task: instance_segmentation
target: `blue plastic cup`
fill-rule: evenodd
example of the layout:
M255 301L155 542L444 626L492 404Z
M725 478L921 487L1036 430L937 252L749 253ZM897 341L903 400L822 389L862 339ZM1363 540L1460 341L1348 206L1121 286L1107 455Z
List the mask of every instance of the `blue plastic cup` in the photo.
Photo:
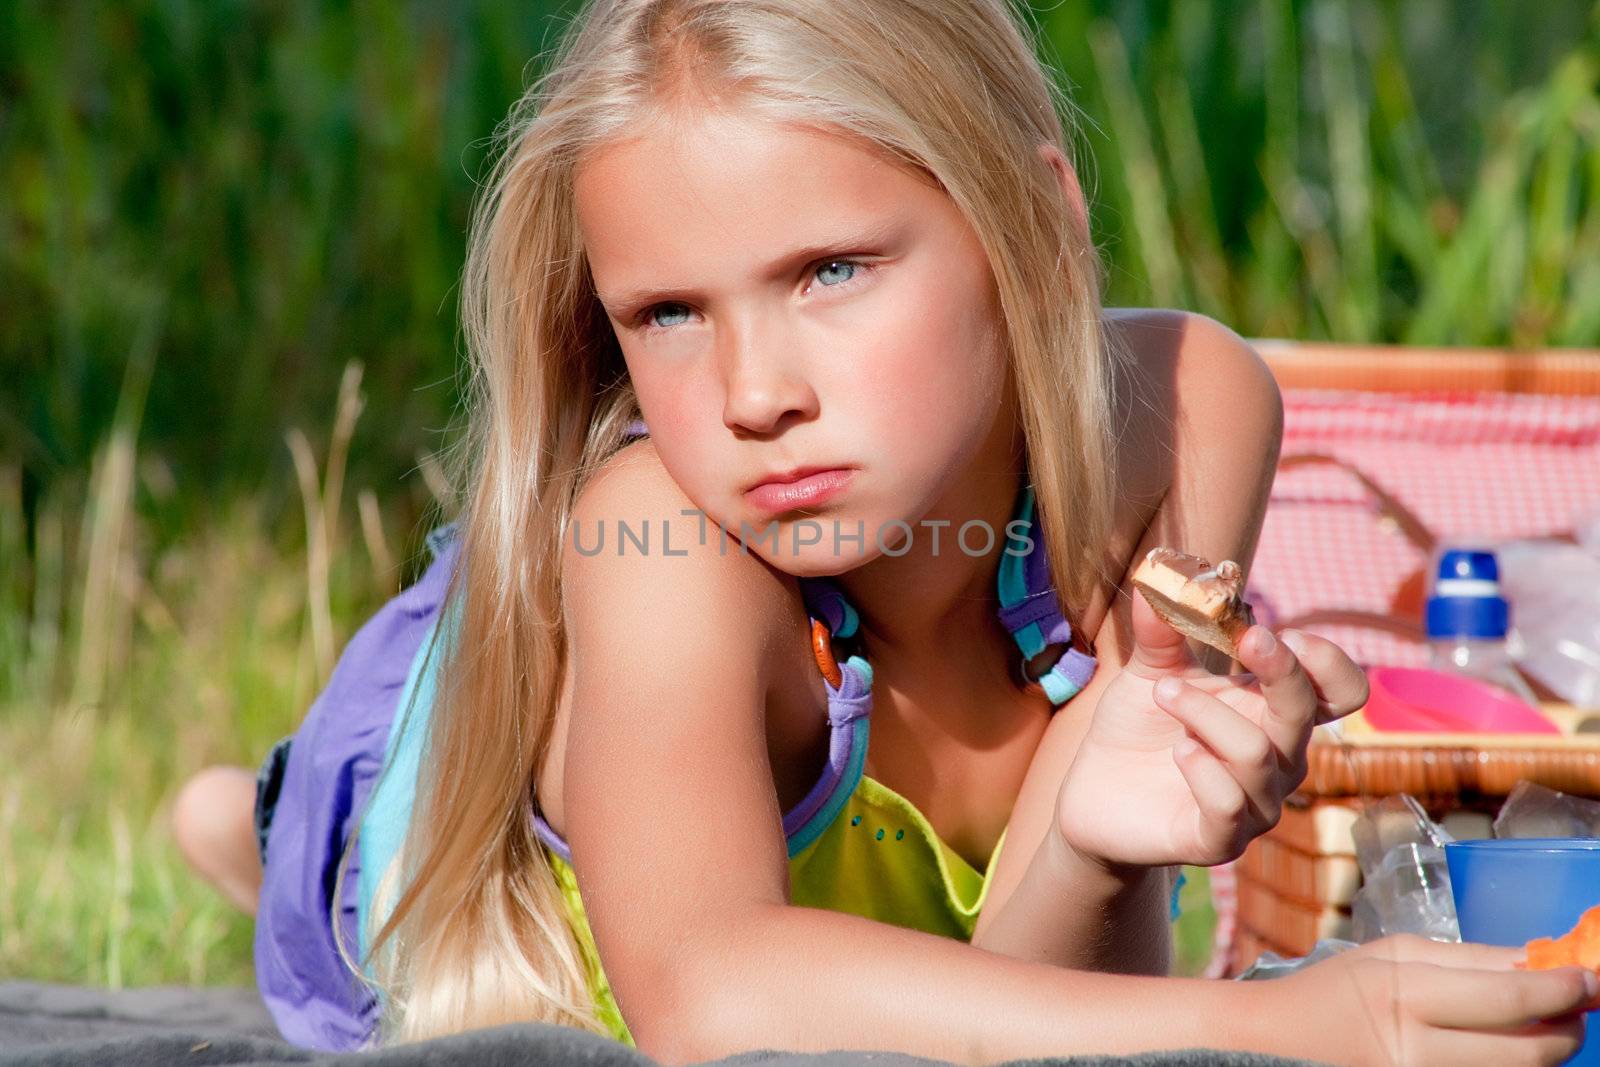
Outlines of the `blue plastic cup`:
M1462 940L1471 942L1519 947L1536 938L1562 936L1574 927L1585 910L1600 903L1600 839L1570 838L1460 840L1444 845ZM1600 1066L1600 1010L1586 1014L1586 1042L1568 1064Z

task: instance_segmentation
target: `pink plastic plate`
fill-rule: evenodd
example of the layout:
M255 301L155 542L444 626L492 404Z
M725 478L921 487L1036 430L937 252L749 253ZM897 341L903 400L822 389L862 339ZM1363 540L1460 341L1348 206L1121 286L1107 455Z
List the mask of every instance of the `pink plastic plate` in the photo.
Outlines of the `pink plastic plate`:
M1388 667L1368 669L1370 693L1363 715L1376 730L1396 732L1439 732L1560 734L1559 728L1535 708L1491 685L1462 676L1427 669Z

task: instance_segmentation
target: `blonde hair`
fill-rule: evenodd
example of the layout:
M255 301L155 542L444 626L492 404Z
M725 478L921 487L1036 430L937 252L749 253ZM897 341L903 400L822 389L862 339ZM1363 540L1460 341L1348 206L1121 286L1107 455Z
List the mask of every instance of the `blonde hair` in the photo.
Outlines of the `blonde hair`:
M1030 36L1004 0L597 0L572 25L546 72L528 89L498 133L500 154L473 216L463 287L463 318L471 362L460 559L449 593L463 608L457 640L446 656L412 821L400 856L385 877L385 901L404 887L371 943L388 1038L407 1040L516 1020L547 1021L607 1033L596 1017L583 959L553 873L527 813L536 771L547 752L568 650L562 624L561 543L584 481L619 447L638 408L617 344L592 288L574 211L574 171L586 153L700 92L772 119L855 134L940 183L980 237L995 278L1046 549L1064 610L1087 603L1100 581L1102 543L1110 526L1110 363L1101 325L1099 259L1038 148L1047 143L1066 153L1071 107L1039 64Z

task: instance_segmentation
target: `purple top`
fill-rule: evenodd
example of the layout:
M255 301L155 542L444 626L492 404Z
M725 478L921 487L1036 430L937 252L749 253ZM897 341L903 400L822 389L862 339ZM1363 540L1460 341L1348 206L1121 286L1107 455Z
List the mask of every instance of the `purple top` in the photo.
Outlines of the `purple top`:
M334 891L343 850L378 777L396 705L415 655L438 610L457 552L456 542L437 532L428 539L436 558L416 583L390 600L350 639L327 685L308 712L288 751L282 787L272 819L257 911L254 945L257 985L284 1038L296 1044L334 1051L361 1048L375 1031L379 1008L374 994L343 960L334 941L333 920L340 923L344 945L354 954L359 944L356 921L359 855L352 849L337 900Z

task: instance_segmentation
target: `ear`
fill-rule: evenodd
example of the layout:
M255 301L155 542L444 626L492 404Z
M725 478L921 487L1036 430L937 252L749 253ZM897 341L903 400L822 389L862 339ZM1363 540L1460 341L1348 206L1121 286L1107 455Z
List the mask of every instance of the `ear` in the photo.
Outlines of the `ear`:
M1085 241L1089 239L1090 230L1085 199L1074 168L1055 145L1046 142L1039 145L1039 153L1055 173L1073 216Z

